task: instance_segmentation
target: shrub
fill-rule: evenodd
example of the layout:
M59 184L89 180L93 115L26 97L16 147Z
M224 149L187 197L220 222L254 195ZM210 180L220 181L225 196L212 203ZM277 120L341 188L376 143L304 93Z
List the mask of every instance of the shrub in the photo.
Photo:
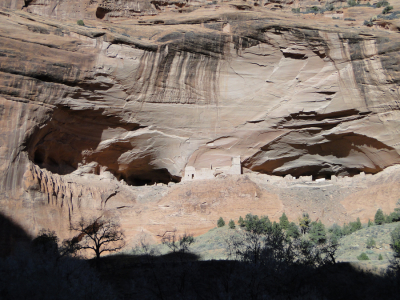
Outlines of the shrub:
M400 257L400 226L399 224L391 233L391 247L395 253L395 256Z
M231 219L228 224L229 228L231 229L235 229L236 225L235 227L235 223L234 220Z
M286 231L287 236L295 239L299 237L300 236L300 232L297 225L293 222L290 222Z
M77 25L84 26L85 26L85 25L83 21L84 20L78 20L77 23Z
M328 230L329 234L330 232L331 238L332 240L337 242L339 238L341 238L343 234L340 226L336 224L333 224Z
M292 8L292 12L295 13L300 13L300 8Z
M379 260L383 260L382 254L379 254L378 259Z
M350 224L344 224L343 227L342 231L342 235L348 235L356 231L361 229L362 227L362 225L359 218L357 218L357 221L353 222L348 223Z
M380 225L382 225L385 221L385 217L382 210L380 209L378 209L375 215L374 220L375 224Z
M287 229L289 225L289 221L284 211L283 213L279 220L280 220L279 223L283 230L284 228L285 230Z
M266 232L271 230L272 225L270 220L269 220L268 216L264 216L260 218L257 215L247 214L244 221L244 226L246 230L257 234L262 234Z
M358 230L362 229L362 225L360 220L361 219L357 218L356 222L350 222L350 224L352 232L354 232Z
M357 255L357 259L361 261L362 260L370 260L367 254L363 252L364 253L361 253L358 257Z
M333 4L327 4L325 8L326 11L333 11L335 8Z
M225 222L222 217L220 217L217 222L217 226L220 227L221 227L225 226Z
M368 227L370 227L374 225L374 224L369 218L368 223Z
M243 218L240 216L238 221L238 225L241 227L244 227L245 225Z
M310 10L308 11L316 13L321 9L319 7L315 6L312 7L308 9Z
M322 223L321 221L317 222L313 222L310 229L309 233L309 237L312 242L316 244L322 244L326 242L326 234L325 227Z
M385 7L383 6L388 6L389 4L390 3L384 0L381 1L379 1L375 6L376 8Z
M370 237L367 239L366 246L369 250L370 249L374 248L376 245L376 241L371 237Z
M390 216L392 222L396 222L400 221L400 219L399 212L395 210L395 211L391 213L390 213L389 217Z
M302 233L304 234L308 232L310 228L311 220L308 214L309 213L303 213L303 215L300 219L299 217L299 225Z
M387 6L383 9L382 14L384 14L384 15L389 13L389 11L393 10L393 6Z
M355 0L348 0L347 4L352 7L353 6L355 6L359 4L360 3Z

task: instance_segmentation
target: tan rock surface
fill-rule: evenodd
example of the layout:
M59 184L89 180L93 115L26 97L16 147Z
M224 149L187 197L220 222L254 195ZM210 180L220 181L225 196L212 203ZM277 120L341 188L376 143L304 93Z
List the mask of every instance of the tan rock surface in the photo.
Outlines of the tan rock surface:
M400 160L398 69L400 58L397 32L353 25L319 15L302 15L279 12L256 6L242 12L236 4L199 5L191 12L174 13L179 3L166 2L154 17L150 10L138 19L134 7L139 2L105 2L73 7L74 1L61 2L65 9L57 8L50 13L51 2L32 1L23 11L4 9L0 14L0 150L0 210L33 234L46 227L57 230L63 238L69 236L68 223L84 216L105 213L119 218L130 237L142 230L157 236L170 227L200 233L212 227L220 216L229 219L248 213L267 214L275 221L284 210L294 221L304 210L327 222L347 222L359 215L363 220L373 217L377 206L389 211L400 196L396 187L398 169L394 167ZM337 175L358 175L351 179L319 184L255 174L173 185L180 180L187 165L199 168L229 165L232 157L240 155L245 170L273 175L311 176L315 179ZM96 18L96 10L105 3L110 5L103 19ZM7 1L2 7L17 8L19 1ZM75 25L78 18L84 18L86 26ZM360 172L372 174L361 180Z

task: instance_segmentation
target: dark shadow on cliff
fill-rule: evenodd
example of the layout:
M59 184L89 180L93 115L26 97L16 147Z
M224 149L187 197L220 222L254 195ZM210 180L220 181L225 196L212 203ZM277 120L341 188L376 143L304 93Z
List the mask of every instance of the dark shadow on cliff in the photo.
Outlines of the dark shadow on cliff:
M18 224L11 219L0 212L0 257L4 257L9 255L14 252L18 248L28 248L31 241L32 240L28 233Z

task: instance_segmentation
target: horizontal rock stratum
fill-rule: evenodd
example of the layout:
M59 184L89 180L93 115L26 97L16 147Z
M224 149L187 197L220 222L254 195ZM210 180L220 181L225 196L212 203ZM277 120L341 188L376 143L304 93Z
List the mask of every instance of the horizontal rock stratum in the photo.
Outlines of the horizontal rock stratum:
M293 14L289 4L282 2L282 11L272 11L276 6L232 2L208 4L164 1L72 1L10 1L3 2L0 14L0 210L35 235L42 227L56 230L63 237L69 236L68 223L84 215L107 214L120 219L131 240L136 233L143 231L155 237L171 227L200 233L212 227L220 216L235 218L248 213L267 214L276 220L284 210L293 221L304 211L315 212L313 216L331 223L348 221L359 216L365 221L373 216L377 208L393 209L400 193L396 186L400 156L400 114L399 110L400 52L399 35L395 21L387 25L362 26L361 18L349 23L321 15ZM230 166L232 158L239 157L245 173L207 181L179 183L187 166L197 169ZM281 178L287 175L317 178L348 177L338 182L331 180L325 188L308 183L289 183ZM342 14L356 14L352 8L346 8ZM77 18L84 19L85 26L77 26Z

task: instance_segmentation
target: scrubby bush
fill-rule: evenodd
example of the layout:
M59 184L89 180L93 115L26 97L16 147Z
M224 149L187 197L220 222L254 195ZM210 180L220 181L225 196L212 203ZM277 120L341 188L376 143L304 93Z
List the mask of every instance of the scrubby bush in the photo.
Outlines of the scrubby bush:
M311 220L308 213L303 213L302 217L300 218L299 219L299 224L301 232L304 234L308 232L310 228L311 222Z
M228 247L228 254L238 260L258 265L269 266L268 269L271 270L277 268L286 268L290 265L299 265L311 267L316 267L335 263L335 253L339 244L330 242L317 244L312 242L306 238L288 239L284 231L278 223L274 222L271 226L269 230L258 233L255 231L246 231L237 236L233 236L227 241Z
M352 234L352 233L361 229L362 229L362 225L360 220L361 219L357 218L357 221L353 222L349 222L349 224L346 224L346 222L343 226L342 233L342 235L347 235Z
M244 222L244 218L243 220L242 216L240 216L238 221L238 225L241 227L244 227L245 226Z
M382 254L379 254L378 259L379 260L383 260Z
M328 229L328 233L330 234L331 241L332 240L337 242L343 235L342 230L340 226L336 224L334 224Z
M369 250L370 249L374 248L376 245L376 241L371 237L370 237L367 239L366 246Z
M221 227L225 226L225 222L222 217L220 217L217 222L217 226L220 227Z
M300 13L300 8L292 8L292 12L295 13Z
M400 258L400 226L399 224L391 233L391 247L395 253L395 257L396 256Z
M333 4L328 4L325 6L325 10L328 11L333 11L335 8Z
M370 27L373 26L373 23L371 19L369 20L364 20L364 21L363 25L366 26Z
M290 222L288 227L286 231L287 236L295 239L299 237L300 236L300 232L298 227L294 222Z
M384 7L384 6L388 6L389 4L390 3L384 0L382 1L376 2L378 3L374 6L377 8Z
M380 225L384 224L385 220L385 217L382 210L380 209L378 209L375 215L374 220L375 224Z
M234 220L231 219L228 224L229 228L231 229L235 229L236 225L235 227L235 223Z
M262 216L260 219L257 215L247 214L244 221L244 226L247 231L253 232L257 234L262 234L270 230L271 230L272 224L268 217L269 216Z
M85 26L84 22L82 21L84 20L78 20L77 23L77 25L81 26Z
M363 253L361 253L358 257L357 255L357 259L361 261L364 260L370 260L368 256L364 251Z
M279 220L279 223L282 228L282 229L286 230L287 229L289 225L289 221L284 211L283 213Z
M309 233L309 237L312 242L316 244L321 244L325 243L327 239L326 236L325 226L323 225L321 221L317 222L313 222L311 225Z
M347 3L348 5L352 7L353 6L355 6L359 4L360 3L355 0L348 0Z
M387 6L383 9L382 14L386 15L387 14L392 10L393 10L393 6Z

